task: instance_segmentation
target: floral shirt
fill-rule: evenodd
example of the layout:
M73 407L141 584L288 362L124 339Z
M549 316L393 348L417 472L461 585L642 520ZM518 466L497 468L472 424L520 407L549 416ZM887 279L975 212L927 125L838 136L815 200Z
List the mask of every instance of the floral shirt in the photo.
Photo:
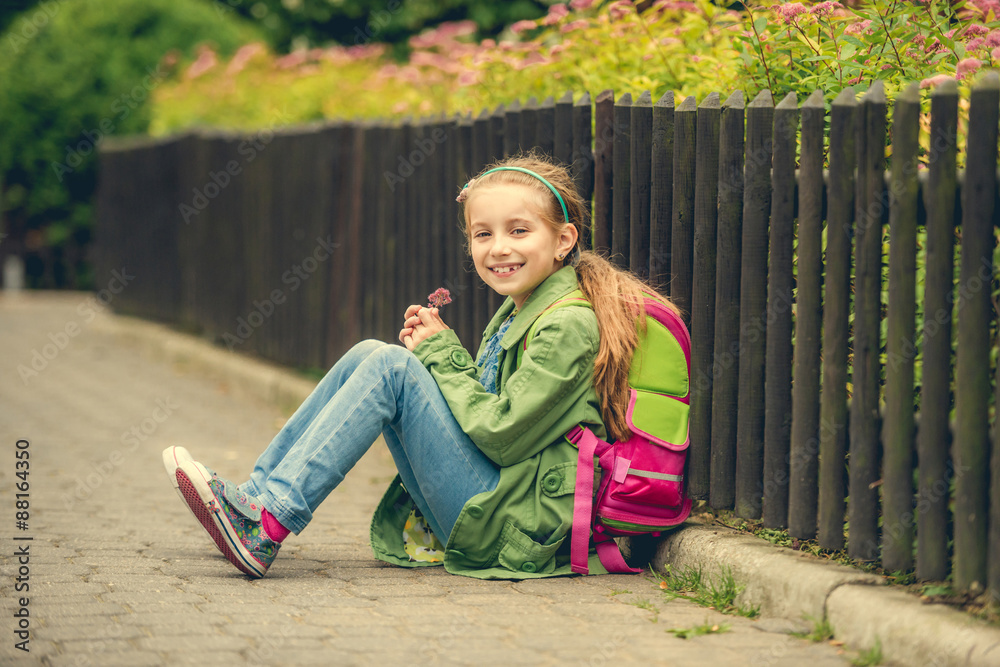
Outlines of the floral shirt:
M498 394L497 382L499 354L501 349L501 340L513 321L516 310L503 322L498 330L489 340L486 344L478 364L482 370L479 380L483 387L492 394Z

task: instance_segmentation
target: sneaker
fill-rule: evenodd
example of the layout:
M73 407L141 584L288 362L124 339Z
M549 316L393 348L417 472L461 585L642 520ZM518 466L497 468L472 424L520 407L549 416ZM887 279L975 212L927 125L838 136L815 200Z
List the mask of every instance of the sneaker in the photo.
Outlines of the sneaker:
M273 561L281 545L268 537L263 529L261 518L263 507L257 498L239 490L236 484L217 475L214 471L192 459L178 461L175 470L176 487L187 505L211 537L224 556L241 571L254 578L262 578Z

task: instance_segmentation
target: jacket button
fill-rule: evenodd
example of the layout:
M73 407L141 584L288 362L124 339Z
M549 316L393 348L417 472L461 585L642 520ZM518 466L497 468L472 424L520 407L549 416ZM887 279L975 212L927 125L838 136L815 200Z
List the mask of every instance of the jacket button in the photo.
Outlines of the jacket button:
M537 568L534 562L527 561L522 564L521 568L524 572L531 573L536 572Z
M474 519L479 519L484 515L484 511L480 506L476 505L472 505L468 507L467 512L470 517Z
M463 368L469 366L469 361L466 352L459 350L454 350L451 355L451 359L454 365L458 366Z
M557 491L560 487L562 483L562 478L557 472L549 472L543 479L543 487L546 491L553 492Z

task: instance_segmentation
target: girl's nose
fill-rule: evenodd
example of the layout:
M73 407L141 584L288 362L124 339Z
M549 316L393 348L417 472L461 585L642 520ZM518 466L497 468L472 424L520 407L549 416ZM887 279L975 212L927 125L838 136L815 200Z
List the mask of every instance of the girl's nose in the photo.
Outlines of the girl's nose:
M505 239L499 238L494 242L492 247L491 252L494 256L502 256L510 254L510 250L509 245Z

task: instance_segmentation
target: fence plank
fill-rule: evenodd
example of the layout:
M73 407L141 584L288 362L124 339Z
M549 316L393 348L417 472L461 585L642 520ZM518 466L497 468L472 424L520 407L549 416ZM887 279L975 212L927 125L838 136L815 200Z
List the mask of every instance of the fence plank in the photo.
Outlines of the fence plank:
M798 205L797 281L792 412L789 471L789 533L795 537L810 539L816 537L818 493L817 480L819 440L818 436L820 403L819 389L822 258L824 126L825 118L823 91L816 91L803 103L801 111L801 148Z
M573 95L572 91L568 91L554 104L553 125L553 144L552 153L554 158L561 163L568 165L573 164L573 152L574 148L573 141Z
M670 258L673 191L674 112L674 91L668 91L653 106L652 131L650 205L650 283L664 294L668 291L671 266Z
M715 317L717 220L718 216L719 156L721 109L718 93L712 93L703 100L697 111L694 208L693 213L691 330L692 344L691 348L692 378L690 389L690 440L700 444L689 452L688 492L694 499L708 499L710 490L710 454L712 411L712 376Z
M490 162L501 159L504 153L504 131L505 113L503 105L499 105L491 118L492 133L490 147ZM503 300L502 296L491 289L485 289L488 295L487 302L487 309L490 314L496 312ZM482 284L475 270L470 257L467 256L465 265L470 279L469 284L473 286ZM472 332L477 344L482 330Z
M766 90L758 94L747 109L746 150L741 272L739 388L737 435L737 458L735 511L740 517L755 519L761 516L763 458L765 342L766 323L768 228L771 188L770 174L772 130L774 112L772 95Z
M886 350L887 354L884 441L885 462L883 468L883 541L882 564L887 571L909 571L912 567L913 502L914 395L917 199L918 194L917 163L920 104L918 86L914 83L896 97L894 106L890 210L889 272Z
M924 194L927 211L924 310L924 324L922 330L922 377L920 399L920 425L917 435L918 459L918 495L921 509L918 515L917 577L926 580L945 580L949 569L948 541L941 538L948 533L949 503L948 483L952 474L949 464L950 438L949 414L952 402L951 379L951 347L954 282L953 265L955 229L958 97L957 83L952 79L937 87L931 95L931 126L928 158L929 184Z
M555 104L553 98L549 95L538 108L536 134L536 145L546 155L553 156L555 143Z
M883 83L877 79L862 98L860 118L857 128L857 184L855 248L855 306L850 441L849 521L850 527L848 546L849 555L860 560L875 560L878 555L878 490L876 484L879 478L879 429L881 286L881 263L883 218L887 207L884 190L886 119L886 101Z
M631 113L632 99L631 94L627 93L619 98L614 108L613 168L611 242L611 261L622 268L629 268L631 183Z
M521 109L519 129L519 141L520 151L527 152L537 147L538 121L539 111L537 99L534 97L530 97Z
M772 198L769 244L766 345L763 504L763 522L767 528L782 528L787 527L791 408L792 352L792 276L795 194L796 142L799 114L795 93L789 93L775 108L773 137Z
M629 246L630 270L644 280L648 278L650 253L650 229L649 224L650 210L652 106L650 93L646 90L631 108L630 165Z
M850 292L851 239L853 232L853 215L855 191L856 128L860 115L853 90L845 89L835 99L831 109L830 147L827 226L826 273L823 318L823 374L820 413L820 487L818 536L821 547L839 551L844 546L845 491L844 475L849 417L847 399L848 319Z
M610 254L612 245L612 191L613 185L615 129L614 117L615 113L614 94L612 90L604 90L597 96L595 106L595 130L596 136L594 150L594 208L592 217L594 250L599 253Z
M712 370L712 416L710 475L710 506L717 509L732 509L735 499L736 431L739 387L738 378L739 332L740 308L741 250L744 154L744 127L745 105L742 91L736 91L724 103L721 118L719 171L719 195L717 229L717 270L715 304L714 352Z
M697 102L693 96L688 96L675 112L674 158L673 163L674 180L673 185L671 235L671 271L670 294L672 301L681 309L684 322L690 327L691 292L695 194L695 172L697 153Z
M1000 107L1000 76L991 71L973 87L970 99L968 136L976 139L968 142L965 182L962 193L962 228L957 349L955 374L956 434L955 447L956 469L962 473L955 478L954 553L953 580L958 590L977 590L987 585L988 483L990 452L988 411L990 396L989 359L990 352L991 300L994 239L994 201L996 194L998 111Z
M592 114L590 96L586 91L573 106L573 147L571 160L573 167L575 181L579 192L586 202L588 214L592 214L595 188L595 157L592 145ZM593 223L591 219L589 227L583 230L583 249L588 250L594 246L593 233Z
M504 122L503 143L504 156L510 156L515 154L521 149L521 104L519 100L515 100L504 112Z

